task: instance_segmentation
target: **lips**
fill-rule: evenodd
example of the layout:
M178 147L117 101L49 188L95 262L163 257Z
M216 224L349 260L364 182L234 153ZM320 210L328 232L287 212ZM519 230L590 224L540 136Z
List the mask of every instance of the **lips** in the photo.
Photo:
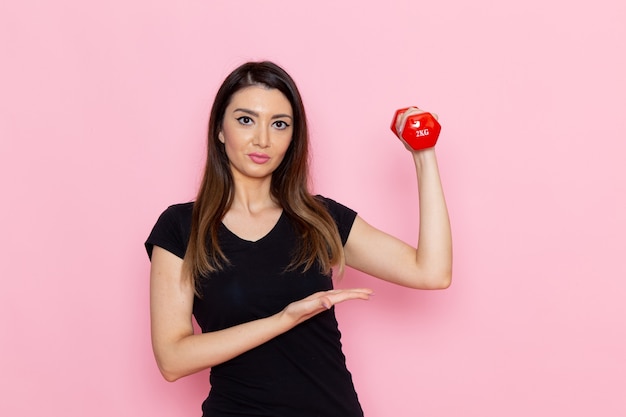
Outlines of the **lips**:
M267 162L271 158L267 155L262 153L252 153L248 154L249 157L254 163L259 164L263 164Z

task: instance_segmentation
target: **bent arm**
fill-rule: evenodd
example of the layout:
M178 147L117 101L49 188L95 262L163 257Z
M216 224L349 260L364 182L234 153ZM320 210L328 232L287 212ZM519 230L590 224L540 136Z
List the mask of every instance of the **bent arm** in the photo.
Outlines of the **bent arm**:
M282 311L274 315L214 332L194 334L192 318L194 291L190 281L182 278L182 259L155 245L152 255L150 281L150 300L152 345L157 364L164 378L169 381L174 381L182 377L211 367L231 359L274 338L335 304L351 299L368 299L372 291L365 289L338 290L316 293L302 300L290 304Z
M452 271L452 241L450 224L434 148L412 152L417 173L419 202L419 227L417 248L411 246L390 235L371 226L358 216L355 221L345 247L346 264L356 269L387 281L408 287L422 289L442 289L450 286Z

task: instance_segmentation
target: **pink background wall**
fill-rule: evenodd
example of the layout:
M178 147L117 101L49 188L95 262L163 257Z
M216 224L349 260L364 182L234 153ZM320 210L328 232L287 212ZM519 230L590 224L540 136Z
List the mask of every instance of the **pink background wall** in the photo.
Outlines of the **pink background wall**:
M350 271L340 286L368 285L378 292L374 301L339 306L346 353L368 417L625 416L626 412L626 269L624 262L626 227L626 49L626 7L623 1L530 0L525 2L392 0L383 2L343 1L110 1L106 2L22 0L0 4L0 187L1 193L0 416L196 416L207 389L207 372L170 384L161 379L151 355L148 322L148 262L142 244L158 215L168 204L192 199L200 175L206 118L216 87L230 70L246 60L268 58L281 64L296 78L304 96L312 128L316 190L357 209L369 222L411 242L415 242L415 181L411 159L387 128L395 108L415 103L439 113L443 127L438 152L454 229L455 271L453 287L443 292L411 292Z

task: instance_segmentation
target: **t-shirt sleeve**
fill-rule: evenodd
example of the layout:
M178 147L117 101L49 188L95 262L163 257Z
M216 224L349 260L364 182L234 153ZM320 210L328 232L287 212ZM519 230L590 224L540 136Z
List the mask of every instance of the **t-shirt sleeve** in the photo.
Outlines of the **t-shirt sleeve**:
M190 234L191 225L192 203L180 204L170 206L161 214L153 228L145 243L145 247L149 257L151 258L154 245L158 246L172 253L182 259L185 254Z
M337 225L342 244L345 245L349 236L353 224L356 218L357 214L355 211L331 199L317 195L325 205Z

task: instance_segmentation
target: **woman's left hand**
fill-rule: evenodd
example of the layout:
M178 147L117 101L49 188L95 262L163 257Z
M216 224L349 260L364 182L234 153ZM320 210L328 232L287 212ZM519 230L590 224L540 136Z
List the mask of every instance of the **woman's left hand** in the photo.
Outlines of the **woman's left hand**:
M408 150L412 152L418 152L424 149L417 150L417 151L410 146L402 136L408 117L415 115L426 113L430 113L438 121L438 115L432 112L428 112L423 110L416 107L410 107L402 113L397 115L395 122L395 127L396 135Z

